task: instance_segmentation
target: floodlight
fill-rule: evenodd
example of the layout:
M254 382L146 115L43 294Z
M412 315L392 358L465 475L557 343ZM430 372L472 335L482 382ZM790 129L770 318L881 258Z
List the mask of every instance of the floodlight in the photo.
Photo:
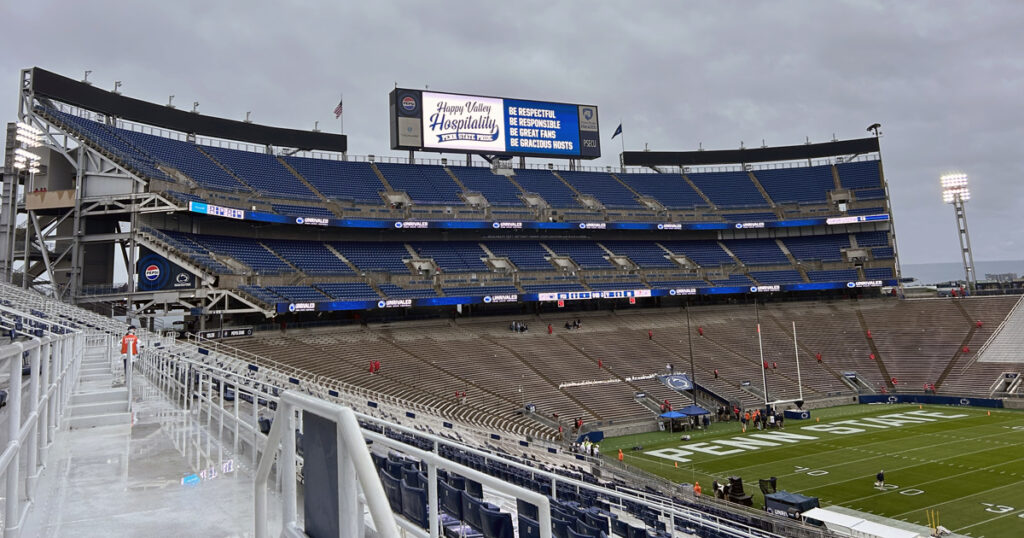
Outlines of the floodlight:
M963 173L949 173L941 176L940 181L942 188L943 199L944 203L953 203L958 200L962 201L966 201L970 199L970 191L968 185L968 176Z

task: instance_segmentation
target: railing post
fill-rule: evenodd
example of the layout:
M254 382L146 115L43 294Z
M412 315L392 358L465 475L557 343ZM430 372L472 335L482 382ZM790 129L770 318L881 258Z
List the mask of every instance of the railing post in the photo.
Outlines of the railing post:
M132 403L133 399L132 390L132 377L134 357L132 345L129 345L127 349L127 355L125 363L125 384L128 398L127 407L128 412L132 413Z
M284 420L278 470L282 486L282 495L284 503L282 518L285 528L297 524L297 495L296 472L296 434L294 424L295 407L283 398L278 403L278 420ZM277 448L268 446L267 451L272 451Z
M9 396L7 414L9 418L8 423L8 446L15 446L16 453L7 470L5 509L5 536L17 536L19 531L20 515L20 504L19 481L20 442L21 408L22 394L21 373L22 353L19 353L17 358L9 358ZM21 342L13 344L23 351L24 346Z
M30 501L34 498L35 488L38 478L38 450L39 444L38 439L39 427L38 414L40 387L40 355L42 350L43 340L40 340L39 345L30 351L29 361L30 365L29 394L29 416L36 415L30 424L26 447L26 481L25 488L26 498ZM49 342L48 335L44 341Z
M362 511L358 498L358 480L352 458L354 449L346 445L346 441L343 431L343 423L340 417L335 422L337 454L337 475L339 527L339 536L361 536L363 524Z
M49 413L52 397L50 390L51 388L51 363L52 357L51 344L52 338L46 338L43 342L40 365L40 386L42 390L43 405L41 406L39 420L39 440L38 455L39 461L45 461L51 434L49 420Z

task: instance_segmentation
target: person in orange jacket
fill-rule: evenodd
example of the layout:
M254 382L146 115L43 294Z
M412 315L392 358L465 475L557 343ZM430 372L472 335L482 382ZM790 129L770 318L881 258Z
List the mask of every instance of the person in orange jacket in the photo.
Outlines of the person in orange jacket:
M702 493L702 489L699 483L700 482L695 482L694 486L693 487L694 496L696 497L700 497Z
M121 345L121 353L123 356L123 362L126 374L127 372L128 357L129 352L133 358L138 355L138 338L135 334L135 326L130 326L126 335L122 338Z

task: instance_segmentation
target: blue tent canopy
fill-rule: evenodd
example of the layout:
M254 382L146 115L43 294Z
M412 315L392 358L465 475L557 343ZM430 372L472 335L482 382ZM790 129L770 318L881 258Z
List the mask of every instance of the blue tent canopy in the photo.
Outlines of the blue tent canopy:
M659 418L683 418L689 415L679 411L668 411L668 412L661 414Z
M708 413L710 412L696 405L690 405L680 410L680 412L689 416L710 414Z

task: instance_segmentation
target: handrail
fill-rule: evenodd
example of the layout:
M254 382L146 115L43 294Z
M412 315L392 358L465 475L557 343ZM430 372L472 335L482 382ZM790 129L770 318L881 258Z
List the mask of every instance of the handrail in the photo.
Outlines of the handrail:
M398 538L397 525L379 477L376 472L357 422L351 409L291 391L285 391L281 396L276 418L273 422L264 453L259 463L254 481L256 533L257 538L265 538L269 535L267 529L267 485L273 461L278 458L278 445L282 444L279 468L282 475L284 502L283 521L284 529L291 531L298 530L296 485L294 472L296 455L295 448L295 437L292 433L295 412L299 410L312 412L325 418L333 419L338 430L338 487L341 512L339 516L341 523L350 527L361 524L358 498L343 499L344 495L357 496L356 488L344 487L340 482L346 477L342 467L353 466L365 497L378 535L384 538ZM344 513L355 508L357 513ZM282 433L287 426L287 434ZM434 501L433 510L437 508Z

